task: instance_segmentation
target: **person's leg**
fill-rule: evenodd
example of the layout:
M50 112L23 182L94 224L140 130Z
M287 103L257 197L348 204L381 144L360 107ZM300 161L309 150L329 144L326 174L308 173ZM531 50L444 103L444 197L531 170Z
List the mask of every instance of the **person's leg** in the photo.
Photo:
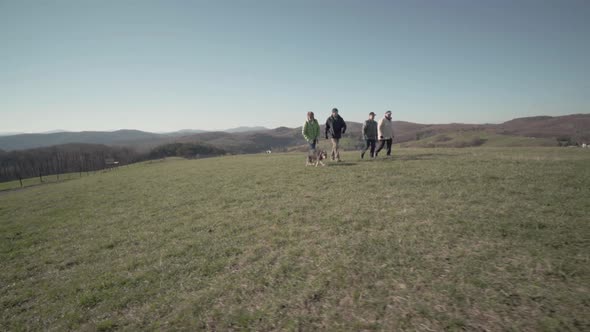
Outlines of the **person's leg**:
M332 145L331 156L331 160L334 161L336 157L336 152L338 141L334 138L331 139Z
M387 156L391 156L392 144L392 139L388 139L387 142Z
M309 148L308 152L307 157L306 165L311 165L312 156L315 154L316 144L317 140L312 140L314 141L308 142Z
M339 161L341 161L339 147L339 140L341 139L335 139L336 142L335 147L336 155L336 159Z
M378 153L384 148L385 144L385 140L379 140L379 146L375 152L375 157L377 157Z
M371 139L370 141L369 139L370 151L371 158L373 158L375 157L376 141L377 140Z
M370 146L370 141L372 140L365 140L365 146L361 151L361 159L363 159L366 151L368 150L371 145ZM371 153L371 157L373 153L373 151L372 150Z

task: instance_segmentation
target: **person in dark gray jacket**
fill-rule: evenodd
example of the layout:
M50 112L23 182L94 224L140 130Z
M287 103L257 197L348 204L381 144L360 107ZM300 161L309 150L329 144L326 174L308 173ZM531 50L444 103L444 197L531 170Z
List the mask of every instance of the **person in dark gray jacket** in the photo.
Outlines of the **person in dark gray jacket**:
M365 147L361 153L361 159L363 159L365 154L368 149L370 149L370 157L373 158L375 157L375 151L378 132L377 127L377 123L374 119L376 114L373 112L369 112L369 119L365 121L363 125L362 130L363 137L366 143Z
M347 128L345 121L340 116L337 108L332 108L332 115L326 120L325 129L325 139L331 139L332 144L331 159L332 161L336 160L340 162L341 161L340 156L339 146L339 142L342 136L345 132Z

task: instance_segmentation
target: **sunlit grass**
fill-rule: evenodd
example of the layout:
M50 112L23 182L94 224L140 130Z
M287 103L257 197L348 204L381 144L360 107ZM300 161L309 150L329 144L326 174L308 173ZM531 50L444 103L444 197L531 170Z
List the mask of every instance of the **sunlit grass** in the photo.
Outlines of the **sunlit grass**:
M590 323L587 314L590 297L589 258L590 154L580 149L405 149L395 150L393 160L360 161L357 153L344 153L344 163L331 163L326 167L305 167L304 154L254 155L147 163L79 179L0 194L0 285L2 330L42 329L63 330L165 329L342 330L587 330Z

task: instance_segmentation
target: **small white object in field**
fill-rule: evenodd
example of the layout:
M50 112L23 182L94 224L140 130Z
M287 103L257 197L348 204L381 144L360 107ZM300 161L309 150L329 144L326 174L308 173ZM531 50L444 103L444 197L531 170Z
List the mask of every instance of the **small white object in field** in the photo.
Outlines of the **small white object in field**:
M271 154L273 152L271 150L267 150L266 152L267 154Z

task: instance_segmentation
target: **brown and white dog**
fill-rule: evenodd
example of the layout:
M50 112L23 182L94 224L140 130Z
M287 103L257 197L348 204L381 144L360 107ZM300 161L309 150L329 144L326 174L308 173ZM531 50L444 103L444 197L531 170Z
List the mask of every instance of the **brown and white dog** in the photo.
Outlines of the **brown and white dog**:
M317 150L311 150L308 155L307 159L306 166L313 166L317 167L319 165L326 166L323 162L323 160L327 158L327 153L324 151L320 149L315 149Z

